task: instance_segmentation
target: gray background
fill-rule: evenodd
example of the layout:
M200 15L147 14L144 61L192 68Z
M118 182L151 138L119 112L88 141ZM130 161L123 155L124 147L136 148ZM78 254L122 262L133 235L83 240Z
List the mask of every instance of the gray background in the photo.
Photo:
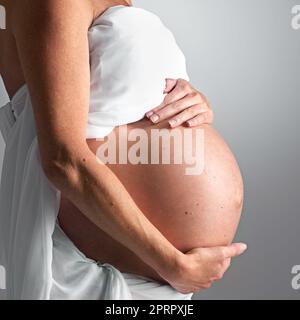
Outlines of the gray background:
M237 157L244 177L246 197L244 211L236 240L247 242L249 249L245 255L236 259L222 281L217 283L210 289L195 296L196 299L300 299L300 292L291 288L291 269L293 265L300 265L300 193L300 147L300 135L297 127L299 123L300 91L299 81L300 73L300 30L296 31L291 28L291 8L300 1L284 0L143 0L134 0L134 5L157 13L168 27L172 30L186 56L192 84L206 94L210 99L216 115L215 126L222 134L230 145ZM0 85L0 105L8 98ZM3 152L3 143L1 139L0 148L0 157Z

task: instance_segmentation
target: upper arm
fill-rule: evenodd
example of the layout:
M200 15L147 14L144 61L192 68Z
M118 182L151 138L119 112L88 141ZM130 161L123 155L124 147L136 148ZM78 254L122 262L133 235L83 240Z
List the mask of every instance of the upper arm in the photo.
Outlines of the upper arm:
M85 143L85 134L89 102L90 79L88 37L88 29L93 17L93 11L89 1L83 0L24 0L16 2L13 14L13 31L24 76L31 95L40 151L44 162L52 158L56 158L64 149L77 148L81 143Z

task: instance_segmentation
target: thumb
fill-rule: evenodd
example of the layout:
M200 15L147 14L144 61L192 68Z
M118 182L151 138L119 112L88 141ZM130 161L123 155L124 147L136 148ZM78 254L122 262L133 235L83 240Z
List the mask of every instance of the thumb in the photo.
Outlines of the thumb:
M173 90L177 83L177 81L178 80L174 79L167 78L166 81L166 85L163 93L165 94L168 93Z
M242 254L247 248L247 245L243 243L234 243L228 246L223 248L223 252L225 259L238 256Z

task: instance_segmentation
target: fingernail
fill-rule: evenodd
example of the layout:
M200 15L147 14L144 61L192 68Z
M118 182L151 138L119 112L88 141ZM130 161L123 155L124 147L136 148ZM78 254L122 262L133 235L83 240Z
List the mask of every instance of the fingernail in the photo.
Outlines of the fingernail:
M247 245L243 243L240 243L241 248L244 252L247 248Z
M149 118L153 115L153 111L149 111L151 112L146 113L146 117Z
M176 125L177 121L178 120L173 119L169 121L169 125L172 127Z
M151 116L150 119L151 121L155 123L156 122L159 120L159 116L155 114Z

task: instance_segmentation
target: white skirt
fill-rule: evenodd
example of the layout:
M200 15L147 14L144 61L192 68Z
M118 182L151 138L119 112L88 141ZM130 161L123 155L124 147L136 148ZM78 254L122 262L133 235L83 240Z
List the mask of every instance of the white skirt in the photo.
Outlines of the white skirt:
M6 143L2 172L0 192L0 262L1 270L6 270L6 277L5 286L0 289L0 299L12 299L16 300L29 299L78 299L82 300L91 299L124 300L122 299L161 300L169 299L176 300L190 300L193 294L181 294L170 286L159 283L153 280L133 274L122 273L112 265L95 261L86 257L72 242L58 225L57 218L60 202L60 193L46 177L41 166L30 96L26 85L23 85L8 104L0 109L0 130Z

